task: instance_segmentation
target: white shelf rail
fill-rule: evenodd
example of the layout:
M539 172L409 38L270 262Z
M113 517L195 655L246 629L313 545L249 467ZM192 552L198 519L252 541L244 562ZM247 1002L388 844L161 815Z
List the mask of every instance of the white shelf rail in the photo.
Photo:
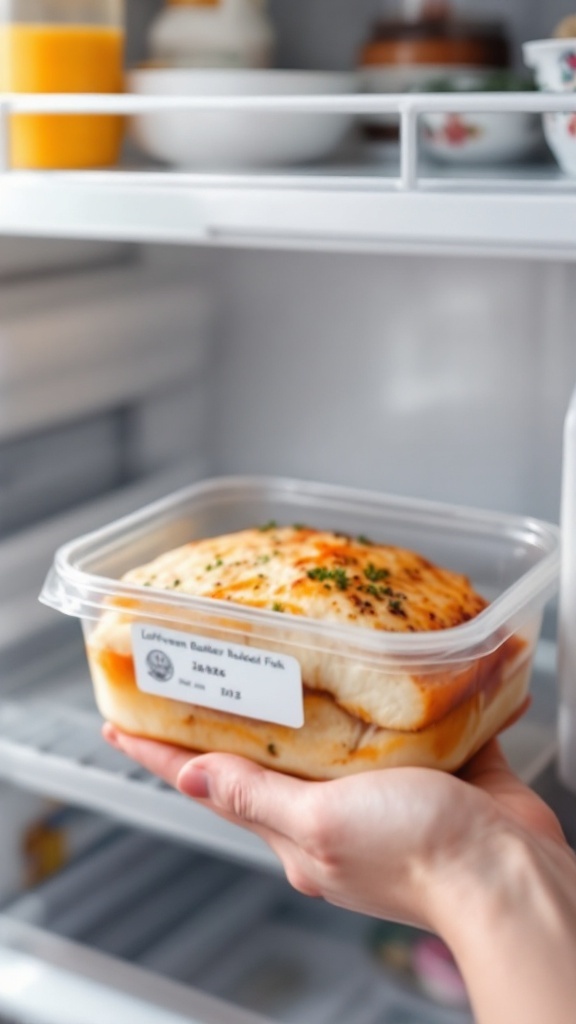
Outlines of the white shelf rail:
M576 93L544 93L528 91L520 92L385 94L353 94L337 96L153 96L86 94L0 94L0 173L10 172L9 121L11 114L109 114L127 116L151 112L180 110L184 111L221 112L247 111L283 114L300 113L350 114L361 117L388 114L398 115L400 128L400 174L396 183L402 191L413 191L418 187L419 175L418 169L419 143L418 120L421 115L429 113L503 113L525 112L538 114L551 113L576 113Z
M424 252L576 260L576 179L564 175L551 158L506 165L433 165L426 155L418 120L429 113L576 113L576 93L555 94L532 92L434 93L387 95L356 93L339 96L181 96L0 94L0 235L78 238L135 242L361 252ZM348 114L362 119L397 114L400 131L399 155L381 161L370 155L368 146L334 154L330 160L304 167L195 171L145 163L94 170L28 171L10 169L10 118L18 114L102 114L124 116L174 110L300 114Z

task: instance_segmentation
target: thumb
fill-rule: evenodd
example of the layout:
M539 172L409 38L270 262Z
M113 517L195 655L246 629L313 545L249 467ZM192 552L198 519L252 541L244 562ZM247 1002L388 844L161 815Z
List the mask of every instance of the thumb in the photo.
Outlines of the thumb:
M311 812L311 794L315 787L325 784L307 782L266 769L246 759L230 755L212 754L198 757L184 765L176 780L176 788L184 794L198 800L207 801L213 809L235 819L241 824L261 826L296 840L306 829L305 822Z

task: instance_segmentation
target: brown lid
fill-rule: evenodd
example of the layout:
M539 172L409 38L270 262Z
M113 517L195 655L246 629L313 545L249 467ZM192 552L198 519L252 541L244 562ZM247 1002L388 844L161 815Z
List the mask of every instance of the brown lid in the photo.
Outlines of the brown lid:
M492 40L505 41L506 33L502 22L495 19L476 19L445 15L428 15L416 20L405 20L401 18L389 18L379 19L374 25L371 39L376 40L426 40L431 39L454 40Z
M443 13L427 13L418 19L412 20L395 17L379 19L375 23L369 40L364 47L363 63L401 63L467 63L503 67L509 64L509 46L503 22L495 19L470 18Z

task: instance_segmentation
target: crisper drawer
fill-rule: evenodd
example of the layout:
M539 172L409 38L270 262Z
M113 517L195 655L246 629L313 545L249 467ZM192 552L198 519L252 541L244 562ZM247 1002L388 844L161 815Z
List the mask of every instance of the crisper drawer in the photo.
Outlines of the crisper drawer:
M283 880L191 851L181 846L119 828L101 841L98 847L30 894L6 907L0 919L0 1015L29 1024L133 1024L273 1024L472 1024L467 1010L437 1006L384 969L370 951L374 921L300 896Z

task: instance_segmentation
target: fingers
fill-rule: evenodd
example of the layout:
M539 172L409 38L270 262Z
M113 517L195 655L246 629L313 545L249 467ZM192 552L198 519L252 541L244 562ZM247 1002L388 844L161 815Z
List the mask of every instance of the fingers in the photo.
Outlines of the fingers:
M313 816L312 800L309 795L312 788L323 784L306 782L265 769L243 758L222 754L191 755L190 751L171 745L144 739L127 734L108 723L103 727L103 737L111 744L186 795L196 800L208 802L212 809L228 820L247 826L262 834L264 830L297 840L307 834L306 822Z
M489 776L493 777L495 772L501 775L507 774L511 779L515 777L496 738L486 744L458 773L459 777L468 782L479 784L480 780ZM532 702L530 697L526 697L522 704L506 721L500 729L500 734L512 727L517 721L521 719L528 710Z
M187 750L167 744L139 738L120 731L107 722L103 728L102 733L107 742L139 763L153 774L157 775L173 786L176 786L177 778L184 765L191 760L191 753Z
M207 754L190 761L182 767L176 782L177 787L181 792L198 799L208 799L213 808L230 816L244 825L258 826L294 840L299 841L306 832L306 824L312 812L311 792L313 788L323 784L306 782L264 768L246 759L227 754Z
M494 773L512 773L498 741L494 738L484 746L461 770L458 774L460 778L472 784L479 785L483 778Z
M231 775L226 786L221 783L222 775L226 773L227 765L223 764L216 770L215 765L211 765L211 772L195 767L197 758L184 749L167 744L139 738L123 732L108 723L101 730L106 741L188 796L203 802L220 817L232 824L246 828L265 842L281 862L289 879L298 890L310 896L316 896L320 893L305 867L299 868L303 857L297 845L288 837L278 833L264 823L259 823L247 812L245 799L234 798L233 793L243 791L242 786L250 785L250 777L256 775L251 771L257 767L239 758L228 758L223 755L210 756L213 761L233 762L228 768L248 768L244 783L239 786L232 780L238 776ZM263 803L261 813L258 817L267 818Z

